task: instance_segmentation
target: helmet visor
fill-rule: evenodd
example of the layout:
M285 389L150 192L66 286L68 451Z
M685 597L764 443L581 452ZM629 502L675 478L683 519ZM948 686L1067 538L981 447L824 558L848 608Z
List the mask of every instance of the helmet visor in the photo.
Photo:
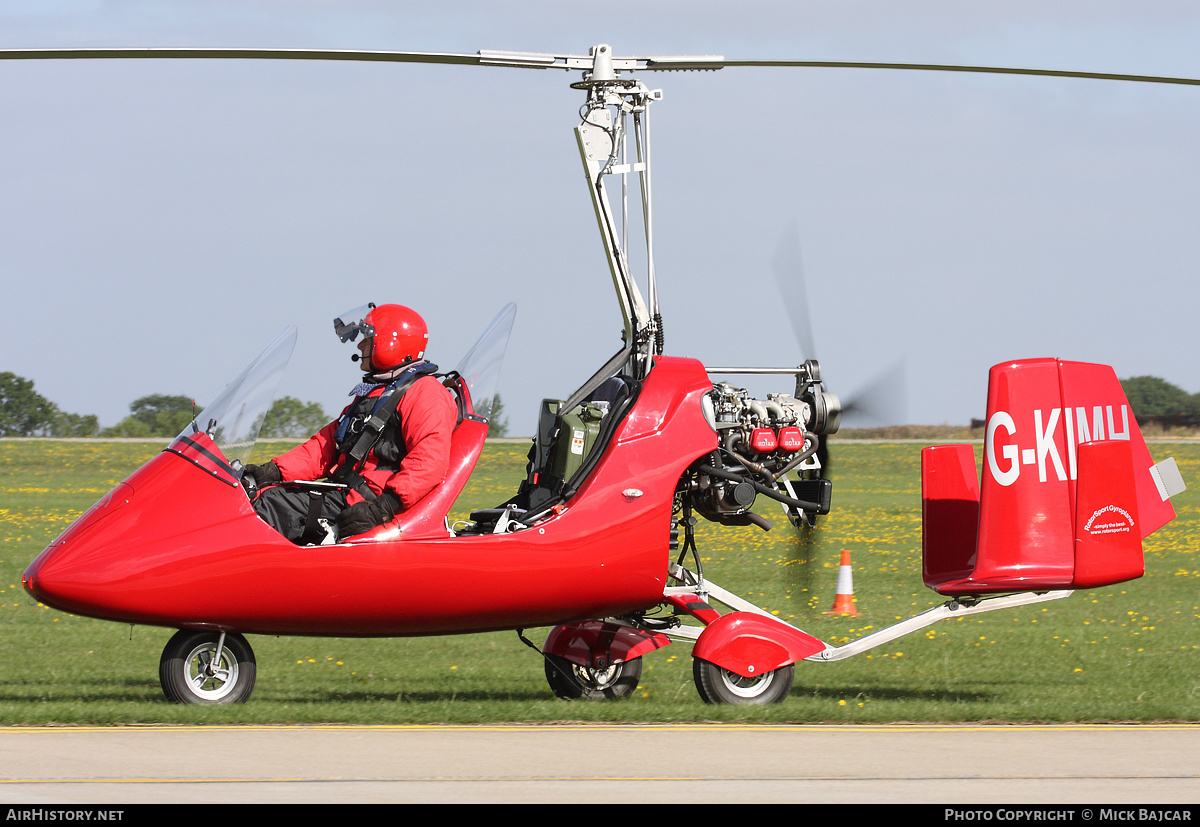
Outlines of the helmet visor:
M375 331L372 326L365 323L365 317L375 306L374 302L359 306L340 314L334 320L334 329L341 342L355 341L360 334L365 338L373 336Z

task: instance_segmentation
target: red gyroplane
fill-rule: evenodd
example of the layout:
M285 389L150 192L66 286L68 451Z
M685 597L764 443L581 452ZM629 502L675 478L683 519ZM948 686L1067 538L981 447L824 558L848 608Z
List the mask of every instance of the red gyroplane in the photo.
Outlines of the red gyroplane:
M40 602L67 612L121 622L178 628L162 654L159 679L171 700L203 704L245 702L254 687L255 659L245 635L418 636L553 627L542 649L546 679L559 697L619 698L638 686L642 656L675 640L692 642L695 684L709 703L767 703L787 697L797 661L830 662L854 655L943 619L1043 601L1142 576L1142 539L1175 517L1168 497L1184 487L1173 460L1154 464L1114 372L1106 366L1049 359L1018 360L991 368L982 482L971 445L933 446L922 453L924 583L949 598L943 605L840 647L831 646L707 580L695 543L696 516L727 525L770 525L752 507L759 497L775 501L795 526L811 525L831 508L832 487L819 458L822 441L838 429L842 403L826 390L815 360L793 368L708 367L695 360L664 355L651 243L648 109L660 96L628 73L661 69L713 69L737 65L815 65L805 61L727 61L718 57L618 58L599 45L586 57L483 52L476 55L258 50L32 50L0 52L0 58L257 58L393 60L580 70L586 98L576 136L624 323L622 347L567 399L542 402L526 480L508 501L451 526L447 516L482 451L489 423L474 406L491 395L516 307L504 308L455 371L442 376L460 406L448 477L416 506L368 533L297 548L256 515L241 475L297 334L286 330L164 450L95 504L34 560L22 584ZM628 210L616 216L609 202L606 179L639 175L648 267L644 298L622 246ZM720 376L766 373L791 376L795 386L760 400ZM947 71L1027 71L953 67L838 64ZM1171 79L1050 72L1145 82Z

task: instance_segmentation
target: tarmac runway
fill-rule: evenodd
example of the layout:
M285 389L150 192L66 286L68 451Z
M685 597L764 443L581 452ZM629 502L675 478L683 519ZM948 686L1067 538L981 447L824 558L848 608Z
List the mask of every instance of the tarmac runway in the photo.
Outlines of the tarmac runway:
M1200 803L1200 725L949 726L555 725L528 726L80 727L0 727L0 802L11 806L183 803L817 803L1183 805Z

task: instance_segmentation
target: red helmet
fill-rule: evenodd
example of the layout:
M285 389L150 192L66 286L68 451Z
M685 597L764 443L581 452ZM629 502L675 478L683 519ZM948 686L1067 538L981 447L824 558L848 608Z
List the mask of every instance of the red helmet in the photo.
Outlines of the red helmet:
M363 320L374 340L371 351L371 365L374 371L388 370L410 361L423 358L428 343L428 331L426 323L420 315L411 309L397 304L384 304L372 308Z

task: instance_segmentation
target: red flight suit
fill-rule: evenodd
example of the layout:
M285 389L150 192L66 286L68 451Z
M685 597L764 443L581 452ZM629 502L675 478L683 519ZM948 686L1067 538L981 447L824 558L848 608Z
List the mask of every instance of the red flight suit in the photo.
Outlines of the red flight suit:
M374 449L367 455L361 474L376 496L389 488L400 498L401 510L408 510L444 479L449 469L450 439L457 422L457 407L450 392L434 376L423 376L410 386L400 401L396 415L400 416L400 431L406 451L398 470L381 468ZM315 480L325 477L344 460L344 455L337 455L335 434L340 416L304 443L274 459L284 480ZM364 500L356 490L347 494L347 507ZM369 392L367 397L377 397L385 390L382 385Z

